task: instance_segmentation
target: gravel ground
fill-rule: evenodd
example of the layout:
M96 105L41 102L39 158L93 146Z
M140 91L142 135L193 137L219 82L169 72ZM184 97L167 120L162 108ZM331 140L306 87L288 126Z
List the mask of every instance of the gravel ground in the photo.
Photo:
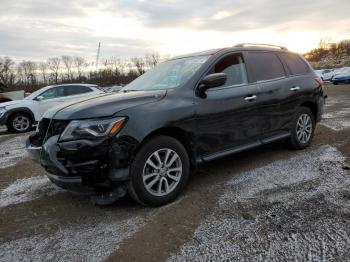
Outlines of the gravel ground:
M27 135L22 135L10 139L1 143L0 144L0 169L3 168L9 167L14 165L20 160L27 156L27 153L25 149L25 141L27 137Z
M42 168L30 160L24 150L24 139L29 134L19 135L9 134L0 128L0 261L100 261L106 259L111 261L238 260L282 260L343 261L350 260L348 248L350 240L349 210L350 116L350 85L327 86L328 98L325 117L317 128L312 146L304 151L291 151L280 142L247 151L202 165L197 173L193 175L185 191L176 202L161 208L144 208L127 197L108 207L93 206L86 196L75 195L57 188L48 181Z
M208 217L196 230L192 240L184 245L178 254L172 256L169 261L208 261L217 259L229 261L302 261L306 260L317 261L343 261L350 258L349 244L350 240L350 223L349 219L350 209L350 166L346 164L342 155L336 148L322 145L319 149L300 154L287 160L279 161L241 174L231 179L226 185L225 192L219 201L218 205Z

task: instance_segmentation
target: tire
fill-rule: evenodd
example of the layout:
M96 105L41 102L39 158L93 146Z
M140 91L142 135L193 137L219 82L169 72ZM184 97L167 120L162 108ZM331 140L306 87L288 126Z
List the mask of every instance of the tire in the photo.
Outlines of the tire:
M292 125L290 138L288 139L288 143L292 149L299 150L307 148L311 143L314 135L315 125L315 118L313 114L309 108L305 107L300 107L294 115Z
M12 115L11 115L8 122L7 127L10 132L18 133L22 133L30 131L32 127L32 120L30 116L28 114L24 113L17 113Z
M338 85L338 82L334 81L333 82L334 85Z
M187 152L183 145L177 140L171 137L165 136L158 136L145 143L135 157L130 167L130 180L128 183L128 190L131 197L142 205L151 206L160 206L172 201L182 192L186 185L189 177L190 169L190 164Z

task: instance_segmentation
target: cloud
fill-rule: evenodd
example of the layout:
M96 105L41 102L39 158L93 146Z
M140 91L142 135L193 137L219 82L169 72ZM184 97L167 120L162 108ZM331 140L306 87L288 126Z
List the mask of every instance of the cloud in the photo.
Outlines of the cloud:
M348 0L341 0L337 1L336 6L333 1L327 0L312 1L308 0L296 0L292 1L286 0L277 1L273 0L249 0L251 1L236 0L208 1L210 0L194 1L183 0L143 1L133 1L124 0L116 2L115 7L130 15L138 15L146 25L153 27L162 27L189 26L199 30L231 31L255 29L263 27L279 27L285 24L299 24L303 22L307 29L324 29L325 21L327 25L331 25L335 24L339 21L348 19L348 12L349 2Z
M217 38L213 43L221 43L219 39L224 39L228 42L241 36L246 36L248 31L265 30L282 35L289 32L311 31L326 35L335 33L339 35L349 36L350 32L348 11L350 6L348 0L338 0L336 4L332 1L326 0L313 1L309 0L280 1L268 0L223 0L219 1L205 0L199 1L177 0L138 0L134 1L124 0L113 1L71 0L50 1L44 0L2 0L0 6L0 56L8 55L18 59L26 58L41 59L51 56L66 55L80 55L91 58L95 56L98 42L102 42L102 56L134 56L161 49L170 46L176 51L177 44L182 47L181 51L186 49L184 42L188 41L193 49L197 44L196 39Z

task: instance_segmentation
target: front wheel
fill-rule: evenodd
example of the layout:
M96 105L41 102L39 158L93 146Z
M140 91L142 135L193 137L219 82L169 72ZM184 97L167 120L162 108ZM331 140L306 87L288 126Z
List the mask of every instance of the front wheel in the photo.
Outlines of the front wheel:
M294 149L303 149L309 146L310 145L314 134L315 126L315 119L313 114L309 108L305 107L301 107L295 114L293 118L291 133L291 137L289 138L289 142L290 146Z
M133 198L138 202L144 205L158 206L163 205L175 199L182 191L187 183L189 176L190 169L189 158L186 150L182 144L177 140L171 137L164 136L160 136L152 139L145 143L137 154L130 168L131 178L128 185L128 189L131 196Z
M9 131L10 131L18 133L28 132L32 127L32 121L30 117L26 114L22 113L19 113L12 115L10 118L7 126Z

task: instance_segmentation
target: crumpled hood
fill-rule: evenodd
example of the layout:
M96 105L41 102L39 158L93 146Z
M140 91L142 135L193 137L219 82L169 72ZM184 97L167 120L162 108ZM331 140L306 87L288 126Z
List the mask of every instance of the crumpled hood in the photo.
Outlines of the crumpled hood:
M166 94L166 90L158 90L154 91L136 91L124 93L124 92L117 93L97 96L73 101L73 102L62 104L49 110L44 114L43 118L51 118L65 120L83 119L105 117L112 116L118 112L125 109L139 105L154 102L163 98Z

